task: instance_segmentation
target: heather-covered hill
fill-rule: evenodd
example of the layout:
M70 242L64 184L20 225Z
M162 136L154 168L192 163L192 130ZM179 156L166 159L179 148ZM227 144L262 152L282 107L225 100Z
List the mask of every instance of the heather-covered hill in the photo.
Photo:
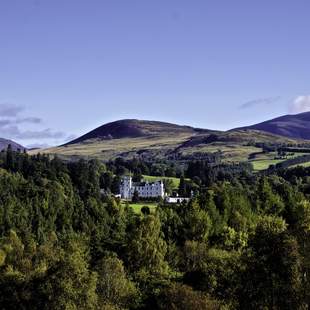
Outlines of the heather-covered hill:
M132 119L125 119L105 124L68 143L69 144L74 144L84 142L90 140L106 140L128 138L148 137L155 136L167 136L184 134L187 135L195 135L201 133L207 133L211 130L202 129L198 129L188 126L184 126L163 122Z
M294 115L287 115L275 118L275 119L264 121L264 122L245 127L239 128L240 129L251 129L258 130L274 134L296 139L303 139L310 140L310 112L306 112Z
M295 145L305 142L257 130L249 130L251 129L229 131L225 132L205 129L199 129L188 126L182 126L163 122L140 120L121 120L115 122L109 123L97 128L70 142L65 145L39 151L45 153L56 154L64 158L70 159L81 158L96 158L106 161L118 157L128 159L136 157L146 160L159 160L163 159L176 160L207 159L209 155L215 153L224 160L240 162L248 160L253 153L262 152L260 144L272 144Z

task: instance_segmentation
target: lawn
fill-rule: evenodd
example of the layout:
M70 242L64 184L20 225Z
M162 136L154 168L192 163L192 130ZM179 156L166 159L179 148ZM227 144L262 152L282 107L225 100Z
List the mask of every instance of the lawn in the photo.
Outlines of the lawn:
M171 177L163 177L155 176L143 175L143 179L146 181L150 182L154 182L160 180L167 180L167 179L171 180L173 184L173 188L178 188L180 183L180 179L179 178Z
M157 203L141 202L139 203L129 203L129 207L131 207L136 214L141 214L141 211L142 207L146 206L150 208L151 213L154 213L157 207ZM122 205L124 206L127 204L123 202Z

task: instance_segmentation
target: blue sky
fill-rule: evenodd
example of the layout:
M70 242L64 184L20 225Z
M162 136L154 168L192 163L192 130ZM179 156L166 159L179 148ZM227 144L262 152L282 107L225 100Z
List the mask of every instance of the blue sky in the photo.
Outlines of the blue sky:
M310 63L309 59L310 51L309 31L310 27L310 2L306 0L283 1L213 0L0 0L0 136L13 139L25 145L38 144L58 144L107 122L124 118L134 118L160 120L206 128L225 129L253 123L284 114L310 110Z

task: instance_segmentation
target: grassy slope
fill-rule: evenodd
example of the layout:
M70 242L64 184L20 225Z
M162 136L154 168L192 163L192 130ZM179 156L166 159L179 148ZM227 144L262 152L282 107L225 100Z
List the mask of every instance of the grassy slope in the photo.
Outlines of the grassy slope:
M302 163L291 166L291 168L299 166L306 167L310 167L310 162L304 162L306 163Z
M64 159L74 159L83 158L87 159L94 158L104 161L121 157L128 159L138 157L144 160L163 159L179 159L183 160L204 159L206 153L211 153L220 152L223 162L235 162L248 161L251 154L263 151L258 147L254 147L255 143L276 143L296 145L299 141L254 130L239 130L223 132L213 131L196 130L192 128L157 122L133 120L127 120L114 123L107 124L91 132L95 137L98 130L100 135L84 142L41 150L30 151L30 155L40 152L58 156ZM267 157L253 163L256 169L265 169L271 164L277 163L272 158ZM127 138L126 135L133 131L138 130L143 136ZM100 136L105 138L110 131L116 136L123 134L121 138L116 139L98 138Z
M177 150L178 154L186 156L204 153L211 153L221 151L224 156L224 161L242 161L247 160L250 154L261 151L261 149L252 146L248 146L248 142L261 142L265 141L269 142L273 141L287 143L291 143L292 140L284 138L280 140L276 137L255 132L247 132L242 132L218 134L220 141L209 143L204 142L193 144L189 146L183 146L183 143L194 137L189 133L184 133L172 135L160 135L147 137L115 139L107 140L93 140L86 142L41 150L41 153L56 154L69 159L77 157L86 158L90 158L95 157L101 160L107 160L115 158L119 156L126 158L132 158L138 155L142 157L152 156L159 159L167 157L168 154ZM29 152L33 154L38 152L38 150ZM203 137L207 137L207 135L200 135Z
M259 171L268 169L270 165L274 165L283 161L284 160L276 159L278 160L272 159L263 159L259 160L255 160L251 161L253 168L255 171Z
M220 142L216 142L206 145L198 145L192 148L183 149L182 152L183 155L193 155L196 153L210 153L221 152L224 157L224 162L232 162L247 161L250 154L261 151L263 149L257 147L244 145L241 143L234 143L228 142L230 143Z
M167 179L171 180L173 184L173 188L178 188L180 183L180 179L179 178L169 177L163 177L153 176L143 175L143 179L146 181L153 182L159 180L163 180Z
M150 208L151 213L154 213L157 207L157 204L155 203L142 202L138 203L131 203L130 202L129 207L131 207L136 214L141 214L141 211L142 207L146 206ZM124 203L121 204L125 207L127 205Z
M165 153L173 150L188 139L190 138L190 134L178 134L170 137L164 136L143 137L135 138L127 138L97 141L86 142L82 143L40 150L43 153L61 155L65 157L75 157L77 156L86 158L91 157L95 157L102 160L108 160L120 156L131 158L136 156L137 152L142 151L150 152L154 154L159 158L164 157ZM38 152L37 150L32 153Z
M307 155L307 153L295 153L292 155L286 157L288 158L282 159L274 159L276 155L275 151L271 153L258 155L256 159L250 161L253 165L254 170L257 171L268 169L268 168L270 165L274 165L278 163L280 163L288 159L289 159L305 155ZM298 164L301 165L305 165L308 163L303 163L305 164Z

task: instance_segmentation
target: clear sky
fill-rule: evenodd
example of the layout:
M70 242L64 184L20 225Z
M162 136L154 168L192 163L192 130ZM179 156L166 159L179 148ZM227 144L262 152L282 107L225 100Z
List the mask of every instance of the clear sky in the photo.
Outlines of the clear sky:
M25 145L36 144L58 144L107 122L124 118L133 118L159 120L214 129L227 129L260 121L284 114L310 110L310 0L212 0L0 0L0 136L13 139Z

